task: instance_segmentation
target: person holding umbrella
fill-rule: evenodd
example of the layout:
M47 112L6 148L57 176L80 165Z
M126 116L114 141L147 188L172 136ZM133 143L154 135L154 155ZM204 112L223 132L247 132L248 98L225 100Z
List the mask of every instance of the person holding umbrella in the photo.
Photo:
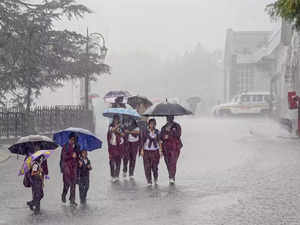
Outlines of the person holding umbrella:
M158 129L156 129L156 120L154 119L150 119L148 123L148 128L145 136L143 140L143 148L141 151L141 156L143 157L144 167L145 174L148 185L148 186L152 186L152 175L153 173L154 181L155 185L157 185L158 177L158 167L160 159L162 155L162 151L160 138L160 134Z
M45 160L47 159L45 157L42 153L39 157L33 160L31 168L29 172L30 176L32 191L33 200L27 203L27 204L30 208L30 209L34 211L34 214L39 214L40 212L40 202L44 195L43 189L44 185L44 173L42 165Z
M33 188L33 186L39 185L39 182L33 184L32 179L32 175L30 170L31 168L31 159L37 159L36 155L40 156L39 154L40 150L54 150L58 148L58 145L49 138L45 136L37 135L31 135L22 137L14 144L8 148L11 153L19 155L25 155L25 159L21 170L18 175L24 175L23 183L25 187L29 188L29 187ZM45 159L41 160L37 171L33 171L35 172L42 171L42 179L46 175L48 175L48 168L47 163ZM40 200L36 200L39 198L34 198L34 191L33 194L33 198L37 201L28 201L27 204L31 209L35 209L33 203L37 203L35 204L38 205ZM22 171L25 165L28 165L28 170ZM38 206L36 210L39 213L39 206ZM35 190L39 190L41 192L39 188L35 188ZM39 194L40 198L43 194Z
M117 113L113 116L113 120L109 128L107 134L108 149L109 155L109 161L112 180L113 182L117 182L119 179L120 170L122 155L124 146L124 142L125 132L124 134L122 127L121 129L120 117Z
M82 128L71 127L57 132L53 134L53 140L58 144L63 147L61 158L62 160L61 167L64 179L64 188L62 196L62 201L66 203L66 195L69 188L71 188L70 195L71 206L76 206L75 199L75 185L78 180L79 187L79 194L81 202L83 205L86 201L87 192L89 188L89 172L92 168L91 169L91 164L87 156L87 151L93 151L102 148L102 141L94 134L90 131Z
M167 124L161 128L161 136L163 151L165 162L168 170L169 176L169 180L170 184L174 184L175 183L175 179L177 162L178 159L180 154L180 150L183 146L181 140L181 128L179 124L175 122L174 121L174 116L171 115L167 116Z
M77 177L78 155L75 148L76 134L72 132L69 136L69 141L64 146L62 150L62 157L63 183L62 202L65 203L66 201L66 196L68 192L69 188L70 190L70 196L69 200L72 207L76 207L78 205L75 201L75 193Z
M175 180L177 161L179 157L180 151L182 147L181 136L181 128L179 124L174 122L174 116L192 115L192 112L186 109L178 103L170 103L166 98L166 101L155 105L149 108L143 115L148 117L152 116L159 117L167 117L167 124L161 128L161 134L162 146L164 155L165 163L166 163L169 175L169 180L170 184L174 184Z

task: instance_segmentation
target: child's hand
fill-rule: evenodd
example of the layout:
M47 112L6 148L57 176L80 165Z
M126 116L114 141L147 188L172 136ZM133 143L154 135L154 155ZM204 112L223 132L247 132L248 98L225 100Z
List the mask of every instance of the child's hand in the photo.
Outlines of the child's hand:
M72 156L74 159L77 158L77 155L74 151L72 155Z
M79 161L79 167L82 167L83 164L82 161Z
M91 170L92 168L90 164L86 167Z

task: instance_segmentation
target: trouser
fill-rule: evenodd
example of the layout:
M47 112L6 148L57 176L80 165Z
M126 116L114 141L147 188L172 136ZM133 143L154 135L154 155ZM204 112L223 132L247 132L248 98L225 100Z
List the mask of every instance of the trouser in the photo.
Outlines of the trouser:
M80 176L79 185L80 201L83 203L87 202L86 201L87 194L89 187L89 176L82 176L81 178Z
M158 167L160 159L160 155L158 150L154 151L148 150L144 150L143 163L144 161L144 168L146 179L148 183L152 183L152 172L155 182L158 178Z
M129 165L129 176L133 176L134 175L134 171L135 167L137 154L139 146L139 142L128 142L126 145L125 153L123 156L123 172L126 173L127 173L128 169L128 163Z
M117 178L118 176L119 178L121 163L121 156L115 156L111 158L110 159L109 163L110 165L111 177Z
M109 149L109 163L110 167L111 177L115 178L119 177L121 164L122 154L122 150L123 146L111 146Z
M42 178L38 175L32 177L32 184L31 182L32 188L32 197L33 199L31 203L30 204L35 207L35 212L39 212L40 210L40 202L44 195L43 190L43 183Z
M75 182L64 182L63 188L62 197L63 198L65 199L69 189L70 189L70 195L69 199L71 203L74 203L75 201L76 184L76 180L73 181Z
M175 179L176 173L177 162L180 154L180 150L167 150L165 151L164 152L164 158L168 171L170 180L171 179Z

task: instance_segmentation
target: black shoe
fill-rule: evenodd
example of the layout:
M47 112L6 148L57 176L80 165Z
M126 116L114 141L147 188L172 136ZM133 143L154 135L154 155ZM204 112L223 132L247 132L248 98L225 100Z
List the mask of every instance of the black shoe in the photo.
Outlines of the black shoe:
M27 204L28 207L29 205L30 210L34 211L32 210L34 210L32 201L28 201Z
M66 197L64 196L62 196L62 202L65 203L66 203Z
M36 215L40 214L40 203L39 202L35 204L34 213L34 215Z
M40 213L40 209L39 208L35 208L34 211L34 215L39 215Z
M75 202L72 202L70 203L71 207L77 207L79 205Z
M86 199L82 200L79 202L84 205L86 204Z

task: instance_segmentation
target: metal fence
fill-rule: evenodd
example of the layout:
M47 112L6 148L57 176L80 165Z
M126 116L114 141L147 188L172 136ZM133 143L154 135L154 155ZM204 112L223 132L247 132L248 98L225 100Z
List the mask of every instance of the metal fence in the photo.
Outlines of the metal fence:
M95 128L93 112L92 110L87 110L82 106L53 106L49 107L35 107L29 113L22 108L14 108L10 109L4 108L0 108L0 137L11 138L22 136L30 134L51 134L56 131L70 127L80 127L94 132Z

